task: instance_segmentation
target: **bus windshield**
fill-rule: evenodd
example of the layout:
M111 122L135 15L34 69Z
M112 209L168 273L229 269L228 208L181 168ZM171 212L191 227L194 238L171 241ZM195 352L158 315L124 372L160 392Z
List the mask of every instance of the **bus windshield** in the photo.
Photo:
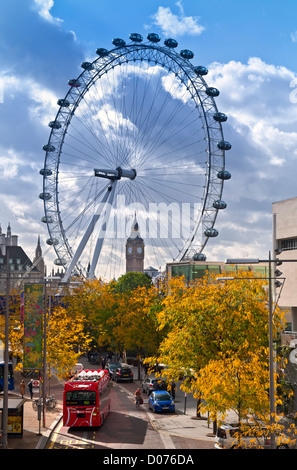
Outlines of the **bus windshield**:
M81 390L73 390L75 391L70 391L66 392L66 406L74 405L79 406L91 405L95 406L96 404L96 393L95 391Z

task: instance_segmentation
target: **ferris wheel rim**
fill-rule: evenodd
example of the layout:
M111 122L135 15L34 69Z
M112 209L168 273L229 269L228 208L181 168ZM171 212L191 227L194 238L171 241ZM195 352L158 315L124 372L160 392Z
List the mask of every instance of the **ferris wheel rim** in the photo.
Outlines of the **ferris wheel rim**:
M204 191L203 206L200 219L197 223L196 232L200 224L204 223L209 232L201 246L198 253L202 252L209 238L217 235L213 228L220 208L213 207L213 197L210 193L210 186L215 186L216 203L221 200L224 182L224 178L218 178L212 171L213 161L212 163L214 143L219 156L220 164L218 171L225 172L225 150L228 150L227 146L217 150L218 143L224 142L221 120L213 121L213 114L219 114L214 98L215 94L204 96L204 100L208 98L208 109L206 110L201 100L201 92L209 89L202 75L197 75L193 64L187 59L176 53L173 49L166 46L161 47L154 43L131 42L130 44L120 45L108 51L106 55L100 56L90 63L84 63L85 67L76 80L77 85L80 81L84 83L83 89L78 93L75 101L73 101L73 92L76 88L75 83L60 101L72 101L71 113L66 113L64 105L60 105L55 118L50 124L51 130L48 142L43 148L46 152L43 179L43 192L45 219L51 240L59 259L65 260L56 241L55 233L60 233L70 259L73 255L72 248L68 240L63 224L59 207L58 175L60 163L60 156L64 141L71 119L84 96L90 88L104 73L108 73L107 65L113 68L122 62L115 63L120 58L127 58L127 55L131 55L130 61L134 60L145 60L132 58L133 54L153 50L175 62L182 70L192 84L195 92L195 98L199 100L204 116L208 138L208 151L209 155L207 184ZM56 158L56 180L48 186L49 176L46 171L51 166L47 163L54 158L51 146L55 147L59 130L55 126L61 115L67 116L66 126L62 131L59 148ZM185 247L175 259L180 260L191 254L192 240L188 240ZM54 199L56 210L58 230L53 230L51 219L53 212L53 201L49 204L50 199ZM101 69L92 75L92 71L96 63L102 65ZM166 68L166 64L156 57L156 64L161 65ZM196 89L198 79L201 89ZM216 138L210 134L215 129ZM203 217L208 210L207 216L204 222ZM81 265L80 269L81 273L85 269ZM191 237L195 238L195 233L191 233ZM208 123L212 117L211 127ZM51 197L47 198L48 193Z

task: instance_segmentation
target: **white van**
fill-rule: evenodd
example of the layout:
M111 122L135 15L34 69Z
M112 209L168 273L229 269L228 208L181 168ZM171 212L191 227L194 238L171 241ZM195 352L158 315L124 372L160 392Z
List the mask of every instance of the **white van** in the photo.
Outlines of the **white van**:
M257 432L253 432L253 428L251 426L251 432L248 436L246 432L242 433L239 427L226 424L218 427L216 436L215 441L215 449L229 449L242 448L246 449L253 448L262 448L260 449L270 448L270 437L267 431L264 427L261 430L261 436L257 435ZM278 434L276 437L276 445L277 449L289 449L288 438L283 434Z

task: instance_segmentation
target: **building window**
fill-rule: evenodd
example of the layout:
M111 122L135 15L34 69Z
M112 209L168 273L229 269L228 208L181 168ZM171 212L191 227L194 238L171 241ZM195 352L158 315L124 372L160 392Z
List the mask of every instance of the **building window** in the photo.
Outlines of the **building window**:
M290 239L286 239L280 240L280 248L285 251L286 250L296 250L297 248L297 238L292 238Z

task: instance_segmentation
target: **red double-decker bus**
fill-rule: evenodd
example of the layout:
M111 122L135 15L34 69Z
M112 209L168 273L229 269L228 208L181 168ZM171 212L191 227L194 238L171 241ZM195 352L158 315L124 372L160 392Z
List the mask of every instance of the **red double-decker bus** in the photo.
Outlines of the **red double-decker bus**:
M110 409L110 378L108 370L87 370L83 370L70 379L64 386L63 407L63 426L76 427L80 426L95 427L101 426L107 415Z

